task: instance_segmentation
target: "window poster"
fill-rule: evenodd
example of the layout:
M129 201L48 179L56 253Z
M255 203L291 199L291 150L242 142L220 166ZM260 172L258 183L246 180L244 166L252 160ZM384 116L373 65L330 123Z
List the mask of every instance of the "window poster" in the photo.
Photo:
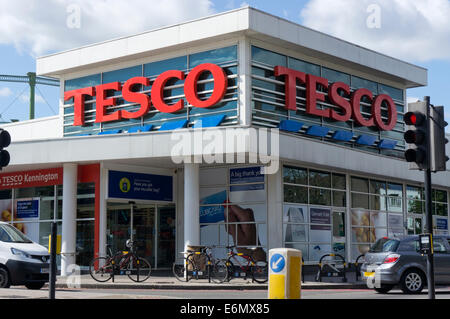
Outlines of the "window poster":
M213 252L219 257L226 257L226 251L223 247L230 245L234 245L242 247L237 249L245 250L244 247L267 246L267 214L265 180L263 175L261 175L261 167L246 167L244 168L233 168L229 169L229 178L226 185L211 185L210 180L207 185L202 183L200 189L200 236L202 245L214 245L222 247ZM222 169L206 169L201 174L205 174L206 170L212 176L217 175L219 171L227 173ZM261 258L265 257L265 252L262 252ZM224 178L218 178L219 183ZM242 251L244 254L248 251Z
M308 241L307 230L305 223L309 222L308 221L307 210L307 206L303 205L284 205L283 214L283 229L284 239L285 243L294 242L304 242Z
M15 200L14 226L21 231L30 239L35 242L39 242L39 224L40 202L40 197L34 198L27 198L19 199Z
M0 200L1 221L6 222L12 222L15 227L22 232L30 239L35 242L39 242L39 227L40 197L34 198L28 198L18 199L14 201L14 210L11 208L13 207L12 200L8 199ZM15 215L13 217L13 210Z
M323 255L327 254L332 252L332 248L331 244L332 240L331 213L331 209L327 208L320 208L310 207L309 211L310 225L310 248L309 250L310 260L315 261L319 260Z

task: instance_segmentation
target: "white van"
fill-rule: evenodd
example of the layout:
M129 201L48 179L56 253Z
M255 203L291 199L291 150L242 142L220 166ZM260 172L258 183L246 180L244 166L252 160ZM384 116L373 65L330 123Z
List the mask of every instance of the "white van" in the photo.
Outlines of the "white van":
M0 288L8 288L12 285L24 285L29 289L39 289L43 287L45 283L49 281L49 256L48 251L45 247L33 242L13 226L4 222L0 222Z

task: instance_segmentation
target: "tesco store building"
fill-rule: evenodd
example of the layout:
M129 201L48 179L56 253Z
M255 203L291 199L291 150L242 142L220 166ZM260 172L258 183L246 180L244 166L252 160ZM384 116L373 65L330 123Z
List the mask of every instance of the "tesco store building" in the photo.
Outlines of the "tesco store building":
M105 254L107 243L115 250L123 249L133 227L134 238L144 243L139 249L155 269L169 268L187 245L215 245L215 255L225 255L226 246L235 244L241 249L259 247L252 252L257 259L264 259L270 248L290 247L302 250L306 264L314 264L326 253L337 253L353 261L379 237L421 233L424 226L423 172L409 170L402 156L405 149L403 115L407 106L405 89L427 85L427 73L425 69L355 45L248 7L181 24L37 58L37 75L60 78L60 111L58 116L4 125L12 136L11 163L0 175L0 202L3 220L14 224L34 240L47 246L51 221L57 221L62 238L61 270L64 275L68 265L75 264L86 267L94 256ZM444 172L433 175L433 219L435 233L448 234L450 175Z

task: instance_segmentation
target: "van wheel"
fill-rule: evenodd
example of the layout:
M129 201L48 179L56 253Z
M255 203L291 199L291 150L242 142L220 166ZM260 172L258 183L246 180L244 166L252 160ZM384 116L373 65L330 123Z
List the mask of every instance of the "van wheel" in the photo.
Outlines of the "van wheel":
M400 281L400 285L403 292L407 294L416 294L420 293L423 289L425 285L426 280L424 275L420 270L416 269L409 269L403 274Z
M38 290L42 288L45 284L46 283L37 282L39 283L29 283L25 284L26 288L33 290Z
M9 274L6 268L0 267L0 288L9 288L11 283L10 282Z

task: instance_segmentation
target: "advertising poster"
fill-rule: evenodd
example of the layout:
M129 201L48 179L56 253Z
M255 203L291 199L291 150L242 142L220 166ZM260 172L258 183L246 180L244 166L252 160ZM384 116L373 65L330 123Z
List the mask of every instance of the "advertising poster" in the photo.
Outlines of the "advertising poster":
M5 222L11 222L14 218L14 226L19 230L25 234L28 238L34 241L39 242L39 226L40 198L23 198L25 199L14 200L14 217L12 214L13 211L12 206L12 200L10 199L0 200L1 220Z
M324 254L332 253L331 241L332 241L331 214L331 209L325 208L316 208L310 207L310 230L309 239L310 243L318 243L316 244L311 244L309 250L309 256L311 261L316 261L320 259Z
M303 205L285 205L283 212L283 227L284 239L285 243L294 242L308 242L307 230L307 226L303 223L308 223L307 216L307 206Z
M14 226L26 235L30 239L35 242L39 242L39 225L40 203L40 198L39 197L35 198L26 198L15 200L14 222Z
M200 218L201 228L200 233L202 245L218 245L222 246L233 245L252 247L253 246L267 246L267 227L266 223L267 217L266 194L264 180L264 175L260 174L261 167L250 167L248 168L236 168L230 169L229 176L229 187L201 187L200 192ZM222 249L214 253L220 258L225 257L226 250ZM207 170L213 174L213 170Z

